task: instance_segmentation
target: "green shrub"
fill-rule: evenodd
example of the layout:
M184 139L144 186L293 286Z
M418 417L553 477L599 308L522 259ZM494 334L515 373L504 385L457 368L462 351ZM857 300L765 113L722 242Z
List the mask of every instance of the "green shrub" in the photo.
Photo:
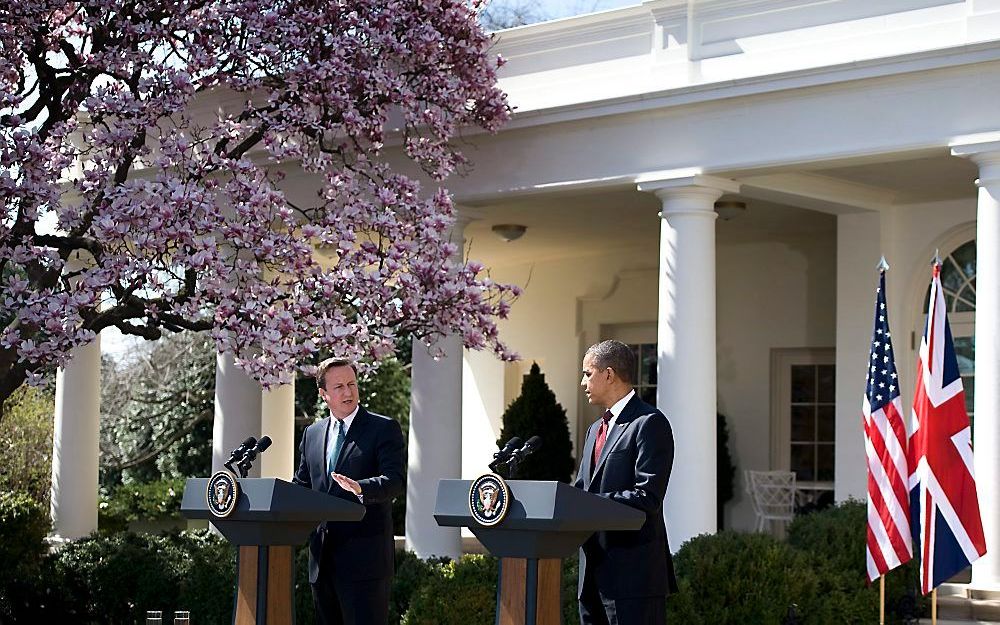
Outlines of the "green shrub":
M450 561L434 566L433 573L413 597L402 621L402 625L491 625L495 620L495 610L498 566L496 559L490 556L478 555L466 555L457 561Z
M21 578L10 593L3 618L5 623L65 622L110 625L144 622L146 610L161 610L166 615L175 610L189 610L198 623L230 623L235 583L235 550L223 539L204 530L156 536L123 532L108 536L92 536L69 544L45 560L35 576Z
M579 618L578 598L579 564L578 555L574 555L563 560L562 567L562 587L561 592L563 623L567 625L578 622Z
M831 605L843 600L844 605L837 607L844 617L840 622L868 622L878 611L878 589L867 585L865 572L866 524L866 504L854 499L821 511L798 517L788 526L788 543L809 555L813 567L822 573L825 582L831 586L826 589ZM902 616L900 607L908 600L907 594L916 599L918 614L926 611L926 603L916 590L919 583L918 562L914 560L886 575L886 605L887 621L891 623L901 622Z
M125 530L130 522L170 519L180 519L180 506L184 488L185 478L177 478L145 483L122 485L116 488L109 497L103 498L99 505L99 528L104 533L111 533Z
M45 389L22 385L4 402L0 403L0 413L2 420L0 431L0 447L4 452L0 457L0 491L15 491L28 493L45 511L49 508L50 494L54 402L54 392Z
M309 551L307 547L296 548L295 557L295 576L293 589L294 597L295 623L316 623L311 587L309 581L308 559Z
M679 592L668 599L669 622L716 625L754 623L780 623L787 615L790 604L798 604L800 614L806 615L815 612L814 605L820 584L805 555L767 535L724 532L715 535L699 536L686 543L674 558L679 584Z
M28 598L34 595L34 581L41 578L46 548L44 538L50 526L47 510L43 511L37 501L25 492L0 492L0 623L12 622L15 615L26 614Z
M396 550L395 575L392 584L389 609L389 624L394 625L399 625L410 606L413 597L436 573L439 568L447 563L447 559L432 558L427 560L422 560L413 551Z
M50 527L48 511L42 509L36 500L27 493L19 492L0 492L0 564L0 584L13 577L35 569L41 562L45 549L44 539Z
M174 609L186 610L197 616L196 623L225 625L231 623L236 577L236 550L229 542L206 529L165 535L165 540L175 546L186 558L182 568L177 603Z

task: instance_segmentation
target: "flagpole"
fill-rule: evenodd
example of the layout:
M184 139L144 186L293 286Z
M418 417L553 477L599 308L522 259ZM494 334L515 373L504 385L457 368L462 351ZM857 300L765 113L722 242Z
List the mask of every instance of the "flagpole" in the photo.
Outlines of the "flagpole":
M936 588L932 590L932 625L937 625L937 590Z
M879 617L879 625L885 625L885 575L880 576L880 594Z

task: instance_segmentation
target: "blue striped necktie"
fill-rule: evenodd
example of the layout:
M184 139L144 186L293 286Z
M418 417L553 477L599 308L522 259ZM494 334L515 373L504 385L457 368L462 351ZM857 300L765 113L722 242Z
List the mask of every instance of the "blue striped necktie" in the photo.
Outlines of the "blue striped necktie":
M336 430L335 438L328 460L328 472L331 473L335 471L340 452L343 446L345 439L344 422L333 417L333 426Z

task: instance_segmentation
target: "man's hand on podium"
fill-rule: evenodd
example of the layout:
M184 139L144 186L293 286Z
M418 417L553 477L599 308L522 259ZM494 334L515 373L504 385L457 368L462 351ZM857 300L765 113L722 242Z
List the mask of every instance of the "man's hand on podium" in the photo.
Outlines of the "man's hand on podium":
M347 476L335 472L331 472L331 476L337 483L340 487L360 497L362 493L362 489L359 483Z

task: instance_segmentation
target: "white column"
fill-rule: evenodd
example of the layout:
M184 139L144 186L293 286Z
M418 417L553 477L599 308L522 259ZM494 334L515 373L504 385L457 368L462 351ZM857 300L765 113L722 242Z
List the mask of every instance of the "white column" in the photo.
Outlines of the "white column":
M294 454L297 443L294 437L294 387L294 382L279 386L269 391L262 390L261 399L261 436L265 435L271 437L272 445L258 460L261 477L273 477L290 480L294 472Z
M867 501L867 458L861 426L860 406L866 377L866 357L870 349L873 323L872 309L878 277L876 266L883 252L892 266L894 256L883 244L882 224L884 216L879 212L860 212L837 215L836 353L834 497L839 503L851 498ZM902 309L893 307L891 299L902 291L903 274L897 265L890 268L887 277L891 329L894 334L897 367L906 366L899 357L905 338ZM904 405L911 406L912 396L903 398ZM909 421L908 411L904 416Z
M408 447L407 504L405 524L406 548L415 552L419 557L444 556L456 558L462 554L460 528L444 528L437 525L433 517L438 481L442 479L457 479L461 477L462 463L462 408L463 346L458 336L450 336L440 340L431 350L441 350L443 357L434 358L426 345L418 341L413 343L411 377L411 408ZM463 230L468 221L460 218L453 227L452 241L459 245L454 261L462 262Z
M716 280L715 221L714 202L725 192L738 193L739 185L729 180L699 175L678 177L666 176L640 180L638 190L654 192L661 201L658 325L658 367L657 404L670 420L674 434L675 450L672 479L669 485L664 510L671 549L675 552L686 541L698 534L717 532L716 489Z
M975 335L975 387L973 436L975 473L987 548L987 554L973 564L972 587L1000 590L1000 418L1000 291L1000 132L991 135L969 138L953 146L953 155L971 158L979 167L978 191L976 292L977 296Z
M213 439L212 472L220 470L228 459L231 451L249 436L261 438L261 422L262 390L259 384L236 366L232 354L217 354L215 397L215 412L213 426ZM260 477L260 462L258 461L250 473L250 477Z
M51 512L55 538L67 540L79 539L98 529L98 478L101 362L100 336L91 343L74 349L69 362L57 371L53 441L51 500Z

